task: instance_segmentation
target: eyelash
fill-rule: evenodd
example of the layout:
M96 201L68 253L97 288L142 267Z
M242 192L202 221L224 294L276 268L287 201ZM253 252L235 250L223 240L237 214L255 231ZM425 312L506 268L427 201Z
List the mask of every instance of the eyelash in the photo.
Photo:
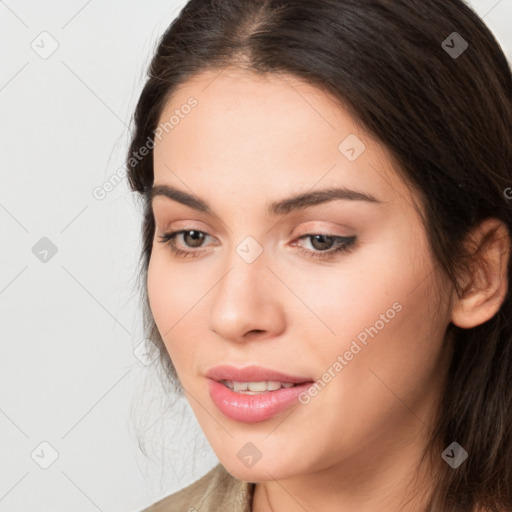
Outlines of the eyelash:
M324 251L312 251L299 247L299 252L313 259L327 260L332 258L337 254L346 254L352 251L356 238L355 236L347 237L323 234L324 233L316 233L314 234L307 234L298 238L298 240L320 236L331 238L336 242L335 248ZM176 247L174 239L178 235L187 233L191 231L209 236L207 233L193 229L165 232L159 235L160 242L168 246L173 254L179 257L197 257L200 255L198 250L183 250Z

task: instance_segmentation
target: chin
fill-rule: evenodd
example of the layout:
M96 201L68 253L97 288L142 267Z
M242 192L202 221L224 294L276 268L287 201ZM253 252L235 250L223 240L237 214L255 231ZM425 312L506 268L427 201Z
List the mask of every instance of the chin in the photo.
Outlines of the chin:
M263 458L251 467L246 467L243 462L231 460L225 464L225 463L221 461L222 464L229 473L234 477L240 480L254 483L271 481L278 479L284 479L293 476L290 472L285 469L284 472L282 467L276 467L275 463L265 462Z

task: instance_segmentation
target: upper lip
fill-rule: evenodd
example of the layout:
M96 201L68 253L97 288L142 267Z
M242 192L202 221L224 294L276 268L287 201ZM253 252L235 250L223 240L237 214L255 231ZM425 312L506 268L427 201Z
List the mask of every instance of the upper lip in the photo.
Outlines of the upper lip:
M209 369L205 376L216 381L224 380L238 382L250 382L271 381L295 383L311 382L312 378L290 375L271 369L258 366L248 366L241 368L228 365L221 365Z

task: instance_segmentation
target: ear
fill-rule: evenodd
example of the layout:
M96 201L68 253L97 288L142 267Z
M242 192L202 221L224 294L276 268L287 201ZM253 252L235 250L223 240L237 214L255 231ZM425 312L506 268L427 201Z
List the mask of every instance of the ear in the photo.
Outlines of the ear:
M452 300L452 323L462 328L471 328L481 324L492 318L500 309L508 290L508 266L510 251L510 237L505 224L497 219L487 218L473 230L466 241L471 250L472 260L465 276L465 284L461 298L454 289Z

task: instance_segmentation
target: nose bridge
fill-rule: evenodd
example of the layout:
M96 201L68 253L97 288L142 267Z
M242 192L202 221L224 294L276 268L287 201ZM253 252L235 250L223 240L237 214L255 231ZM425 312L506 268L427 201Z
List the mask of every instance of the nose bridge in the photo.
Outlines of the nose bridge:
M256 302L263 290L260 285L264 284L268 279L267 256L262 245L252 235L246 235L232 249L226 260L226 266L229 272L223 279L224 283L219 283L223 294L232 295L234 294L235 298L246 298L245 303Z
M217 332L222 338L240 339L248 332L252 330L265 331L274 331L280 328L279 323L282 316L276 295L270 293L272 274L266 267L267 261L263 248L253 237L246 237L235 247L230 257L226 259L226 271L213 291L209 317L210 328Z

